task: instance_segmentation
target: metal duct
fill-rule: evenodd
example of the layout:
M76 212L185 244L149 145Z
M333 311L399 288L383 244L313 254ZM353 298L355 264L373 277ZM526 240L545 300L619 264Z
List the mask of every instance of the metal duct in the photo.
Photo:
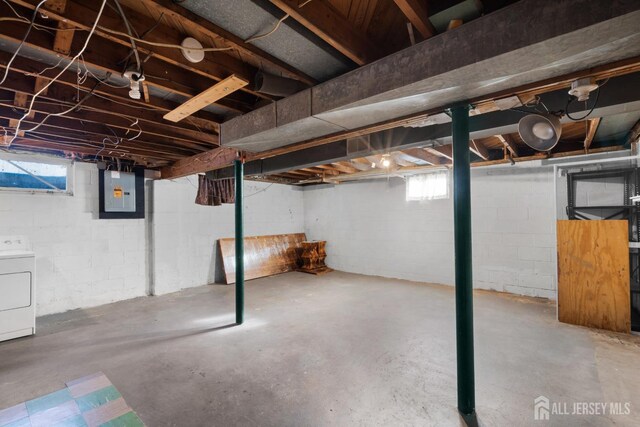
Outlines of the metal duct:
M276 96L285 97L298 92L306 88L306 86L301 82L297 80L273 75L259 71L255 77L255 91L266 94Z

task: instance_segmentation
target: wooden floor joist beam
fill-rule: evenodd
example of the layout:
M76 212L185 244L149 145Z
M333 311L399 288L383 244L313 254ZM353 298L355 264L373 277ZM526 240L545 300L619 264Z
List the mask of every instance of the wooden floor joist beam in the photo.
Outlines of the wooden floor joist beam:
M378 58L378 50L367 38L364 34L360 34L349 21L338 13L328 2L320 1L314 1L301 3L296 0L269 0L276 6L344 55L360 66L369 63Z

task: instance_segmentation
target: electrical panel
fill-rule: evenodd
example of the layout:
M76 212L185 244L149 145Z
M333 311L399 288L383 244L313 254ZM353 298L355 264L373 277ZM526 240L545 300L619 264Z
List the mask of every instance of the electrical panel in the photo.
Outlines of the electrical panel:
M104 177L105 205L105 212L135 212L136 208L135 174L130 172L106 171Z
M128 172L104 170L100 170L99 180L100 218L105 219L132 218L144 218L144 180L143 171Z

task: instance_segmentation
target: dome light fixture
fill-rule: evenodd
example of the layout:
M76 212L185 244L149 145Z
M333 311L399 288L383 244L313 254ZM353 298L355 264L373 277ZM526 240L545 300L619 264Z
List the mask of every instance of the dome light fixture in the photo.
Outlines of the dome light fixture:
M184 48L181 51L183 55L189 62L194 63L198 63L203 61L205 57L205 52L201 49L203 49L203 45L196 39L191 37L187 37L182 41L181 46Z
M562 127L558 116L551 114L531 114L524 117L519 121L518 128L518 133L525 144L537 151L549 151L555 147L559 140L562 132Z

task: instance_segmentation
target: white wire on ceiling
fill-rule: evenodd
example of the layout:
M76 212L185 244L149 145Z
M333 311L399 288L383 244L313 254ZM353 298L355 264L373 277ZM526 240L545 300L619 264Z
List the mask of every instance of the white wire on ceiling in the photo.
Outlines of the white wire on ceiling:
M42 0L35 8L31 19L30 24L26 32L16 50L7 64L5 70L4 76L0 82L1 86L6 80L9 74L10 69L13 62L22 48L32 29L34 25L36 18L38 14L38 11L43 4L49 0Z
M103 0L95 21L87 37L83 46L80 50L59 73L35 94L32 98L27 111L18 121L14 134L8 142L8 146L16 139L19 133L21 125L24 119L30 115L36 99L44 92L67 71L70 67L84 52L87 48L90 41L95 31L99 21L103 13L107 0ZM39 5L40 6L48 0L43 0ZM9 68L7 66L7 74ZM43 121L46 120L46 116Z

